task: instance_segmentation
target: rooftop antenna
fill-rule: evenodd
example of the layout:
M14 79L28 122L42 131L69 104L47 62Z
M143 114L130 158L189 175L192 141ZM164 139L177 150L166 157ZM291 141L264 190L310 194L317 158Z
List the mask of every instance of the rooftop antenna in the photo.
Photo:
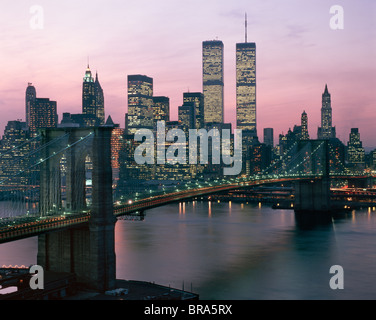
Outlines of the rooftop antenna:
M247 13L245 13L245 43L247 43Z

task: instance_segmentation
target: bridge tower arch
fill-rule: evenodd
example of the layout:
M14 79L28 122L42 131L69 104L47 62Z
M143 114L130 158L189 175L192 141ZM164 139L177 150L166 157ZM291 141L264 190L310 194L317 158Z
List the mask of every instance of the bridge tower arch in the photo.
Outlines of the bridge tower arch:
M87 225L41 235L38 238L38 250L37 263L47 271L75 273L78 282L83 284L92 289L103 291L114 288L116 279L116 265L114 233L116 219L113 213L111 152L111 139L112 127L105 127L81 128L63 128L42 130L42 143L46 145L44 158L46 161L41 164L40 195L40 215L46 215L50 211L61 207L60 164L61 156L53 156L63 149L66 156L66 211L71 213L86 210L85 181L85 159L89 155L92 161L92 202L90 208L90 219Z

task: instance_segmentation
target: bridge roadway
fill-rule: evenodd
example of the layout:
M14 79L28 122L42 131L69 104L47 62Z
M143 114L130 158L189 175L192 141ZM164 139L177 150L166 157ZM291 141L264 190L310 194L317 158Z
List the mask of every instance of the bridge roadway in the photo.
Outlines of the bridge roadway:
M152 208L165 205L170 203L222 192L240 188L245 188L260 185L307 180L321 179L321 176L305 176L301 177L293 176L292 177L274 178L269 178L230 183L191 189L153 196L137 200L131 203L118 204L114 204L114 215L118 218L125 216L130 216L139 217L139 213ZM88 224L90 217L90 210L84 210L79 212L51 212L49 215L41 217L33 215L29 216L28 215L11 218L6 218L0 219L0 243L4 243L35 236L45 233L63 230L68 228L79 227L83 224ZM346 176L336 176L336 178L346 178ZM355 178L364 178L364 176L358 176Z

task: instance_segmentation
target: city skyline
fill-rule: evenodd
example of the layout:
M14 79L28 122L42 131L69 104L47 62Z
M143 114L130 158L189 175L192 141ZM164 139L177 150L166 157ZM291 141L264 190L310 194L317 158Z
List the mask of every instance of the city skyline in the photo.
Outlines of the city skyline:
M144 74L154 79L154 96L165 96L170 98L171 120L177 120L178 107L183 105L183 92L202 92L202 41L217 39L224 42L224 122L236 123L236 43L244 42L244 12L248 13L248 41L257 43L257 125L259 129L259 140L263 141L262 132L264 128L274 128L275 137L300 123L300 115L304 111L308 114L310 138L315 138L320 122L321 96L327 83L332 99L333 121L339 139L346 144L351 128L358 127L364 147L376 147L372 129L375 118L374 105L375 66L372 59L375 53L373 19L374 3L364 0L355 5L349 1L340 1L345 13L345 26L343 30L331 30L329 23L331 16L329 12L331 5L324 1L306 1L304 6L297 1L289 1L284 6L274 1L267 4L257 1L237 1L231 4L223 1L210 1L201 5L196 1L178 5L173 1L159 1L147 8L141 2L129 1L126 5L116 1L108 2L105 12L101 12L102 6L99 2L90 2L91 6L84 9L85 1L77 5L69 1L63 5L52 5L45 1L40 2L44 12L44 27L40 30L32 30L28 24L32 16L29 11L32 5L27 1L8 4L1 17L2 55L4 74L0 92L0 106L3 112L0 128L1 133L8 120L25 119L25 105L24 100L27 83L31 82L38 90L38 95L57 101L57 109L60 123L63 112L81 113L82 77L89 57L91 70L99 74L105 98L105 114L124 127L124 115L127 111L127 76L133 74ZM201 14L191 15L195 8Z

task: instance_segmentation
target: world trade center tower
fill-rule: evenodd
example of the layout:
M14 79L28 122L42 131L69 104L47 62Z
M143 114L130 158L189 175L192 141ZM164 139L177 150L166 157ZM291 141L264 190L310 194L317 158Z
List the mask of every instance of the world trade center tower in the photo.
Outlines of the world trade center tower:
M257 136L256 125L256 43L249 42L236 44L236 100L237 122L237 129L247 130Z
M223 67L223 41L213 40L211 41L203 41L203 83L204 105L204 119L205 123L210 123L214 122L219 123L223 123L224 119L224 90Z

